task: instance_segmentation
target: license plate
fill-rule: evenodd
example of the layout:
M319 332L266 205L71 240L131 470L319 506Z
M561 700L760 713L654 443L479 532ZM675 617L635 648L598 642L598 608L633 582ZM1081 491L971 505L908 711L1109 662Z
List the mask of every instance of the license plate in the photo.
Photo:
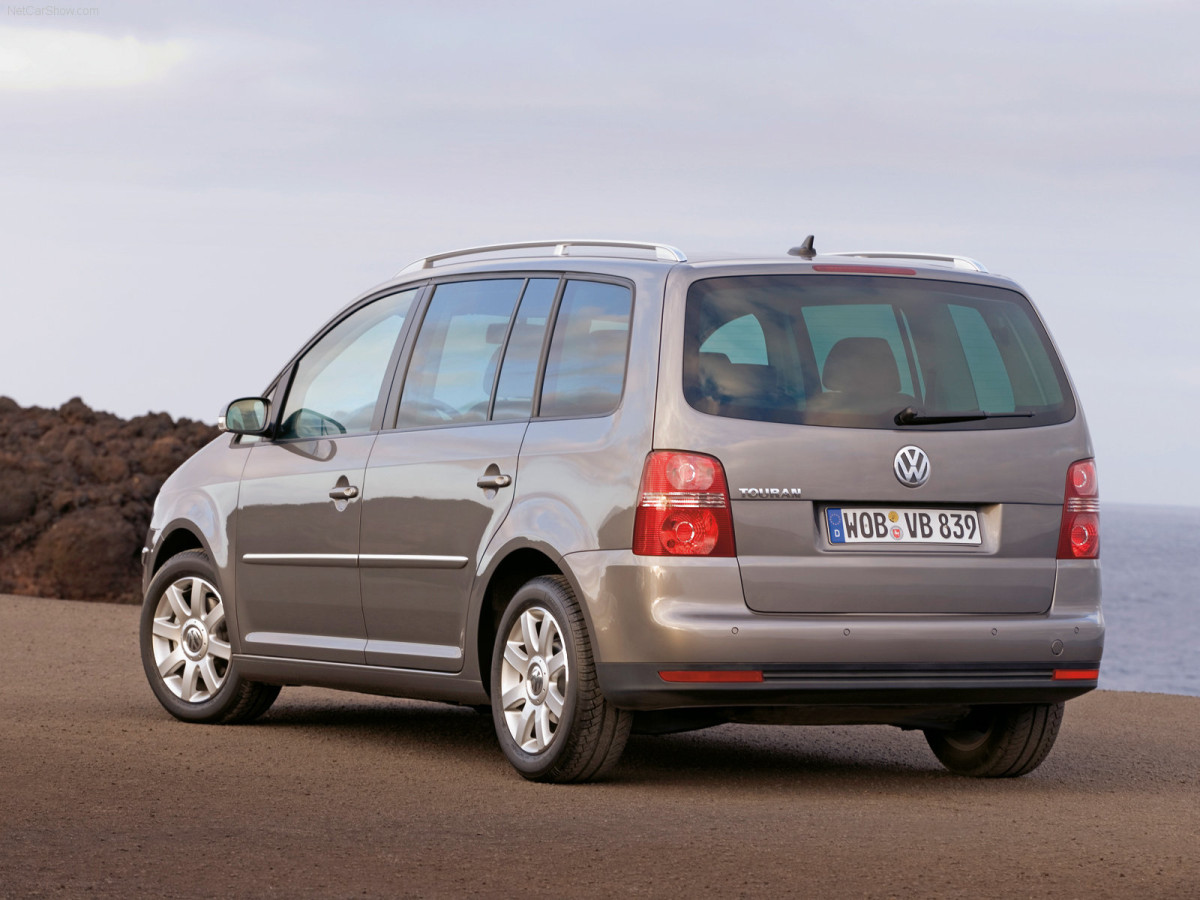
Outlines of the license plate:
M978 511L967 509L894 508L881 507L865 508L830 508L826 509L829 542L833 544L894 544L915 543L926 544L981 545L981 538Z

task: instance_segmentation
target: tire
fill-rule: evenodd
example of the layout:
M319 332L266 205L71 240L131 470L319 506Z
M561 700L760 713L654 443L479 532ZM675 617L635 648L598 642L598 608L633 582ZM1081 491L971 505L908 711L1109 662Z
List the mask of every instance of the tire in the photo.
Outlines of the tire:
M491 679L492 715L498 739L506 758L527 780L563 783L597 780L609 772L618 761L630 733L634 714L611 705L599 691L585 620L568 581L563 576L541 576L525 584L514 596L500 620L494 646Z
M247 681L238 676L231 652L224 607L215 569L206 553L192 549L170 558L155 575L147 590L140 621L140 647L143 666L152 691L165 709L178 719L193 723L232 724L251 721L266 712L279 694L279 686Z
M1018 777L1033 771L1042 763L1054 745L1063 718L1064 704L1060 703L978 708L955 730L926 729L924 733L930 748L945 767L955 774L978 777Z

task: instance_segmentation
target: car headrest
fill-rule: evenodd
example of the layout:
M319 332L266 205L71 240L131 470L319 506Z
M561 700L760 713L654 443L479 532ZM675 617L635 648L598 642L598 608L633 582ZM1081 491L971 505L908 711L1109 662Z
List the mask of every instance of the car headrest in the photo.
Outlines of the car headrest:
M823 367L822 378L826 390L856 393L897 393L900 389L900 380L895 358L890 345L886 339L878 337L851 337L838 340L830 350Z

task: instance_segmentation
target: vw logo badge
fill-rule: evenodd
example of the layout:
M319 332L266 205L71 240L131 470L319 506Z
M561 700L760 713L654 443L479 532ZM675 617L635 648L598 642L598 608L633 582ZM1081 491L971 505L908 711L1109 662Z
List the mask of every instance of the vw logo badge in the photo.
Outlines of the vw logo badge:
M931 467L928 455L920 448L914 445L909 445L900 449L895 456L893 467L894 473L899 482L907 487L914 488L922 486L929 478Z

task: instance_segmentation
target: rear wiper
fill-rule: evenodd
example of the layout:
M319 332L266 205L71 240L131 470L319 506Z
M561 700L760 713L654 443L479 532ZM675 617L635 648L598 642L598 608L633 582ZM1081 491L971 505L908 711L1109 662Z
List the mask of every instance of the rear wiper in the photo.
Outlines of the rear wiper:
M925 415L910 405L897 413L894 418L896 425L900 426L930 424L940 424L983 420L997 418L1032 417L1034 413L1030 412L990 413L982 411L950 415Z

